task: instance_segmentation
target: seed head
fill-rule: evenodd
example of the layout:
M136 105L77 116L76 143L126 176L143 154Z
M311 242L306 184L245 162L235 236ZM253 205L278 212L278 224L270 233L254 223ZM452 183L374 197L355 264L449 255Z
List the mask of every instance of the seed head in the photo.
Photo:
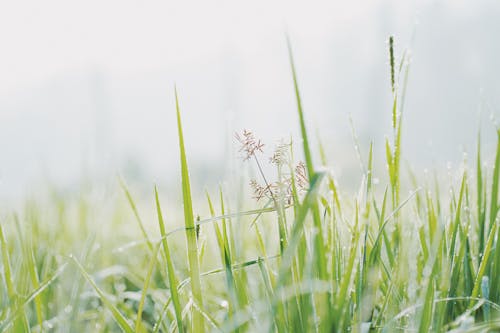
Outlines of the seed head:
M256 180L254 180L254 179L250 181L250 185L253 191L253 197L258 201L263 198L266 197L272 198L274 184L271 184L267 186L259 184Z
M290 158L289 154L290 152L291 142L287 142L281 141L276 147L272 157L270 157L269 161L274 164L278 166L280 166L284 165L288 163Z
M389 38L389 57L390 65L391 85L392 91L394 94L395 90L395 66L394 47L394 38L395 37L391 36Z
M296 185L299 190L306 190L308 186L309 182L307 175L305 166L303 162L301 162L303 161L299 162L295 169Z
M243 159L248 160L258 152L263 152L264 145L260 139L256 139L253 133L249 130L243 130L243 133L240 135L239 133L235 133L235 139L240 143L240 147L239 152L243 153Z

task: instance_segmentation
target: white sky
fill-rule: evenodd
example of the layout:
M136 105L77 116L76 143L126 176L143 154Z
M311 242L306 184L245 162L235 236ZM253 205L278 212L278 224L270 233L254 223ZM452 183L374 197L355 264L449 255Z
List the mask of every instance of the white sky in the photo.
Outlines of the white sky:
M351 148L347 119L350 112L362 131L381 139L388 125L371 124L372 119L385 118L390 94L388 87L386 41L388 34L396 34L399 49L409 45L412 32L417 27L417 42L413 45L415 56L411 85L415 109L425 109L408 115L417 127L407 131L408 142L418 145L419 126L428 130L426 141L440 141L431 131L442 132L449 117L430 119L435 125L418 125L418 116L438 117L435 108L459 107L476 114L480 102L479 91L486 86L485 96L495 96L498 85L488 90L493 79L489 72L498 62L492 60L497 51L473 36L488 34L494 40L498 26L489 26L494 18L482 20L483 13L499 11L495 1L0 1L0 194L10 193L12 189L30 187L27 185L46 171L56 181L69 181L79 177L84 156L100 149L118 161L132 154L157 180L163 170L172 169L171 161L176 158L175 128L172 126L172 87L177 82L185 112L185 127L195 160L226 157L227 139L234 127L250 127L269 140L295 133L294 103L283 33L288 31L293 43L311 128L318 128L323 137L337 141L331 150L343 153ZM461 155L454 139L459 137L461 128L435 148L433 158L452 143L452 159ZM473 76L463 88L471 94L458 94L457 79ZM383 117L365 116L375 106ZM426 97L434 93L438 102L430 105ZM430 80L440 87L428 92ZM442 57L443 65L432 64Z

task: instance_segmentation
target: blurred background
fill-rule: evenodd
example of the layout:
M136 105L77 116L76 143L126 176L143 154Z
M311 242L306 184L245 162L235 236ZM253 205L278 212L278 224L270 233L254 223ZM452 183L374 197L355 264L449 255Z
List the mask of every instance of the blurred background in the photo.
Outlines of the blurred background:
M19 0L0 2L0 199L7 200L23 196L47 182L69 189L84 178L109 179L121 173L126 179L144 183L150 189L154 182L178 181L178 154L174 96L174 82L179 93L191 171L201 186L224 180L235 156L233 132L245 128L251 129L271 147L280 138L298 137L297 115L284 33L291 38L309 130L324 143L330 161L340 176L358 168L349 121L351 117L365 155L370 141L375 140L375 155L383 156L384 136L390 134L391 97L388 58L388 35L395 35L397 57L409 48L411 61L404 118L404 157L416 170L460 164L464 152L474 154L478 129L481 125L486 152L494 145L494 119L499 117L500 93L500 45L497 34L500 29L500 2L492 0L462 1L268 1L108 1Z

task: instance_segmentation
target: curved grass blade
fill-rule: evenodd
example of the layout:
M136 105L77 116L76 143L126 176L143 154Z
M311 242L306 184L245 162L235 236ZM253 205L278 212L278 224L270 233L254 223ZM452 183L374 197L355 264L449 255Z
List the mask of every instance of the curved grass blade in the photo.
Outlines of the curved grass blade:
M96 284L91 277L75 257L72 256L70 257L80 271L87 281L94 289L98 295L100 299L105 306L111 313L114 319L124 332L129 333L135 333L135 332L131 325L125 317L108 298L102 290Z
M138 210L130 192L129 191L125 183L121 177L119 177L119 183L126 196L128 202L133 212L137 222L149 249L151 251L153 250L153 246L151 241L148 236L141 218L139 214Z

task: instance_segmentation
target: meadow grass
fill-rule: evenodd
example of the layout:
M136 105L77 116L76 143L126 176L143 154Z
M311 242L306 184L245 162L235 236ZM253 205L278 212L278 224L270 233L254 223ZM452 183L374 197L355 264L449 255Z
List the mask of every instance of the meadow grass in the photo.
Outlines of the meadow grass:
M366 160L358 150L363 172L359 192L353 196L340 189L333 173L317 166L312 153L319 153L321 165L328 165L322 144L313 147L309 138L290 43L289 54L305 163L294 160L294 146L285 142L277 148L271 160L277 171L277 179L271 179L263 170L262 143L248 130L237 137L246 163L253 164L259 176L247 189L257 197L241 204L242 210L233 210L235 194L221 188L205 192L206 202L193 199L181 119L181 109L176 90L175 95L182 184L182 206L170 211L162 206L160 190L155 186L149 218L121 178L123 197L129 207L121 205L101 207L88 190L66 196L54 192L43 201L27 200L22 210L2 212L0 223L0 331L15 332L209 332L485 332L500 331L500 229L499 224L500 132L497 128L497 143L492 168L485 167L479 139L474 166L464 161L457 180L443 191L444 182L403 175L401 167L404 97L409 68L405 53L397 66L391 36L389 43L392 97L392 136L385 141L385 156L375 156L371 143ZM375 172L374 165L383 161L387 166L387 178ZM202 204L209 212L205 217L196 216ZM182 210L184 222L182 226L174 221ZM374 186L376 175L388 183Z

